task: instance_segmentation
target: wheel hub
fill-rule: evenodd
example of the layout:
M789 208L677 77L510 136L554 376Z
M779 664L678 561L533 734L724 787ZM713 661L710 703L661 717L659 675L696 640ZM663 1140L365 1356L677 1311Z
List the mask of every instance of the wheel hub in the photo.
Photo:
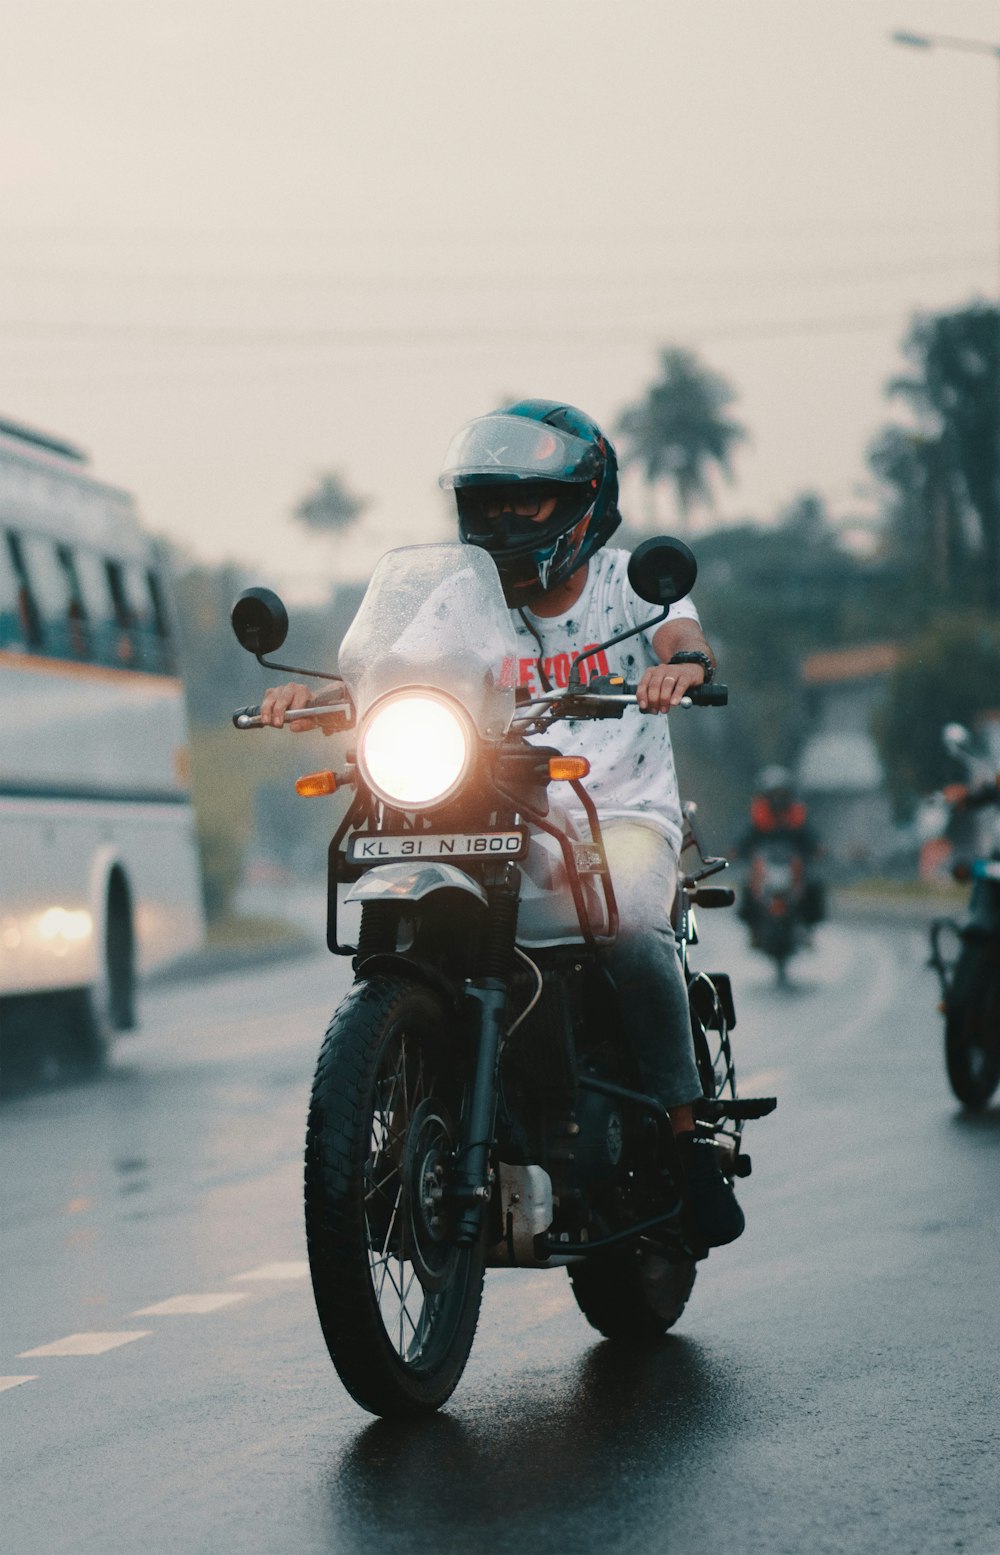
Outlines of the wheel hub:
M446 1195L453 1159L453 1142L450 1122L438 1103L429 1098L417 1107L410 1118L403 1158L403 1214L405 1251L424 1290L431 1294L445 1288L457 1258L457 1249L450 1240L451 1227Z

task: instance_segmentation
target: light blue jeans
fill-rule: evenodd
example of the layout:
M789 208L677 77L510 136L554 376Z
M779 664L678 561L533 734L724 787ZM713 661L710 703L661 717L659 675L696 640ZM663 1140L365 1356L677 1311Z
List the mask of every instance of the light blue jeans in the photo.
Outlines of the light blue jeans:
M688 998L670 916L677 885L678 860L668 839L650 827L630 820L610 820L601 824L620 917L618 943L603 954L619 991L640 1072L647 1091L669 1108L697 1100L703 1095L694 1056Z

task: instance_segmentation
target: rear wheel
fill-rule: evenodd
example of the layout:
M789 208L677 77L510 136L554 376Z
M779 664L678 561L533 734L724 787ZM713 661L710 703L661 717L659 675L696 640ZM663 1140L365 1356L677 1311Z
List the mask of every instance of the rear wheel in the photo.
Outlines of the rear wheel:
M454 1209L450 1199L463 1097L462 1062L449 1012L434 991L399 978L376 977L355 986L332 1019L316 1069L306 1143L305 1192L306 1227L314 1296L328 1350L344 1385L361 1406L384 1417L422 1414L440 1407L458 1384L471 1348L482 1297L484 1246L460 1247L454 1242Z
M577 1303L589 1323L609 1339L643 1342L658 1339L679 1320L697 1277L694 1259L668 1260L661 1247L644 1241L621 1254L597 1256L569 1266L569 1276Z
M948 1078L955 1095L970 1110L979 1110L988 1103L1000 1082L1000 970L982 964L978 959L971 969L958 966L946 1016L945 1053Z

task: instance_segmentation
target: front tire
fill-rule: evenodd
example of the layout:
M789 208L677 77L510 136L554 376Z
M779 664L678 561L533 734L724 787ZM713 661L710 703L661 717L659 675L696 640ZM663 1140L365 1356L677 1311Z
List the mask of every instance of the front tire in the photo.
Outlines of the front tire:
M484 1264L483 1240L473 1247L457 1247L452 1234L454 1211L449 1200L463 1099L463 1063L454 1020L435 991L398 977L377 976L356 985L338 1009L327 1032L316 1069L306 1138L305 1207L309 1259L317 1310L330 1356L344 1385L362 1407L377 1415L401 1417L424 1414L441 1407L459 1382L473 1342L481 1299Z
M978 955L971 965L958 965L947 1010L945 1033L945 1055L948 1078L955 1096L969 1111L981 1110L990 1100L1000 1082L1000 969L984 965Z
M658 1246L644 1241L620 1254L598 1256L569 1266L568 1272L577 1304L589 1323L608 1339L647 1343L661 1338L681 1317L697 1276L695 1261L690 1258L670 1260Z

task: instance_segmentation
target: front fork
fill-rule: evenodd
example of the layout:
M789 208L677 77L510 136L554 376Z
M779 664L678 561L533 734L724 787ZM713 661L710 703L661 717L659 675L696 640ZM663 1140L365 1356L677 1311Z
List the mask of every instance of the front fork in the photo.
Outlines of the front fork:
M453 1192L457 1204L456 1239L460 1245L472 1245L480 1236L484 1213L491 1195L491 1159L499 1093L499 1067L502 1050L508 982L514 954L521 874L516 865L507 863L489 886L490 912L481 959L480 975L467 981L465 991L474 1056Z

